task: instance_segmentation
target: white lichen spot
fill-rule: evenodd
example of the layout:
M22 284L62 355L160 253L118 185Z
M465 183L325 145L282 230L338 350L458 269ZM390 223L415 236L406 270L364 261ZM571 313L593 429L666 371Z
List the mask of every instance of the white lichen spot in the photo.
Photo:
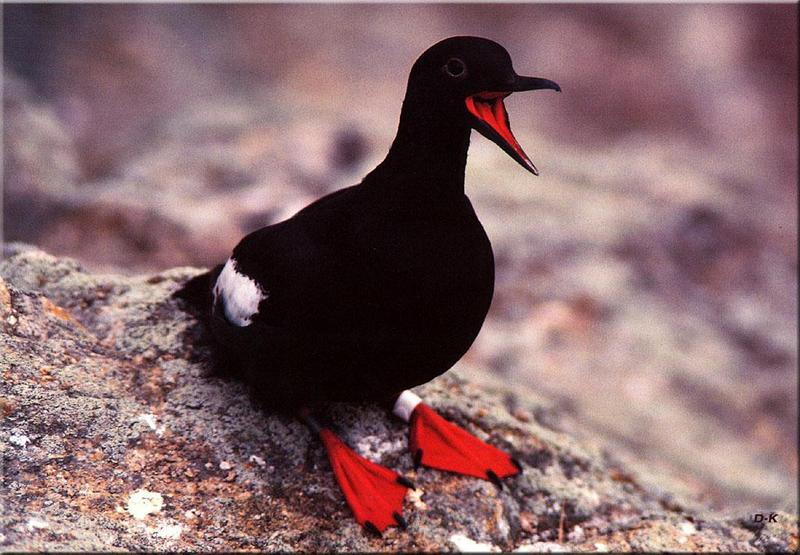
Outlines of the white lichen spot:
M576 543L580 543L584 541L585 537L585 533L582 527L578 525L575 525L572 530L568 535L569 541Z
M361 437L356 443L355 448L356 452L365 457L374 460L382 458L385 454L400 451L402 448L402 442L399 438L393 441L378 436L374 434L369 434Z
M23 448L31 441L30 438L25 435L21 434L14 434L9 437L9 442L19 447Z
M142 414L138 416L138 420L142 422L146 425L154 432L157 426L156 420L156 416L152 414L148 413L149 414Z
M256 464L261 467L265 467L266 461L262 458L256 455L251 455L249 458L249 462L252 462Z
M156 530L156 534L159 538L166 539L179 539L182 533L183 529L183 525L179 523L173 523L161 522Z
M606 544L601 542L598 542L594 544L596 551L601 552L608 552L609 548Z
M32 517L28 519L26 524L27 528L31 531L39 529L44 529L49 528L49 524L44 520L38 517Z
M407 495L415 508L419 510L425 510L429 507L422 501L422 497L424 493L422 489L416 489L414 490L410 490Z
M513 551L515 553L559 553L568 551L564 545L552 542L536 542L532 544L523 544Z
M450 536L449 540L455 547L457 551L467 553L494 552L501 551L498 547L491 544L477 542L462 534L455 534Z
M585 497L587 502L592 506L598 506L600 503L600 497L596 490L591 490L585 492Z
M184 517L188 520L192 520L196 518L197 517L193 510L188 510L184 512Z
M164 426L158 426L157 422L157 418L154 414L149 413L145 414L142 414L138 416L137 420L142 422L152 431L159 437L163 435L165 428Z
M221 461L219 464L219 469L225 471L231 470L234 466L228 461Z
M679 526L682 533L686 535L691 535L697 533L697 529L692 523L688 522L682 522Z
M163 505L163 499L160 493L140 489L133 493L128 500L127 505L127 510L134 518L139 520L144 519L147 515L159 512Z
M6 320L8 324L9 325L13 326L14 325L17 323L17 318L13 315L9 315Z

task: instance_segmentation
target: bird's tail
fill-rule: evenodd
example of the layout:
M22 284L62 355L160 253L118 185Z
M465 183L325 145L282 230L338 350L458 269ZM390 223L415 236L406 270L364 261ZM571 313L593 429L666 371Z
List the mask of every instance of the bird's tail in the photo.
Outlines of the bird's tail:
M189 309L196 317L200 324L199 344L209 347L210 351L210 375L221 376L235 376L240 372L241 362L235 352L219 341L214 329L213 317L213 298L212 289L224 265L219 264L207 272L198 275L189 280L179 289L172 294L173 298L182 299L187 304Z
M201 319L204 323L208 324L208 317L211 312L213 302L212 289L224 265L220 264L207 272L198 275L189 280L179 289L173 295L173 297L183 299L195 310L201 315Z

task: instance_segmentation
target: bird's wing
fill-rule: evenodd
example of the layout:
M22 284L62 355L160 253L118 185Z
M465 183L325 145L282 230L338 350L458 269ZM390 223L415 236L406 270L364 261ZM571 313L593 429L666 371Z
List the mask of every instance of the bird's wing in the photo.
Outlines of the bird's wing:
M227 269L223 269L216 284L228 301L229 317L239 315L239 325L257 321L270 326L323 331L340 329L364 316L357 311L365 302L366 289L372 287L368 278L371 270L365 258L364 244L359 238L359 218L353 207L354 188L349 188L320 199L288 220L259 230L245 237L234 250ZM237 318L228 318L235 324Z

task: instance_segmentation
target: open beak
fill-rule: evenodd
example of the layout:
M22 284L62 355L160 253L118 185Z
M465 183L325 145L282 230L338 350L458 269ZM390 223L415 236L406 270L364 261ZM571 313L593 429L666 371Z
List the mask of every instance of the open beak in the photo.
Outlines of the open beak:
M515 81L507 91L490 91L478 93L467 97L465 101L467 109L477 121L474 126L477 131L500 146L510 156L526 169L535 175L539 175L538 170L521 147L511 131L507 112L502 100L513 92L543 89L552 89L560 92L560 86L555 82L541 78L517 76Z

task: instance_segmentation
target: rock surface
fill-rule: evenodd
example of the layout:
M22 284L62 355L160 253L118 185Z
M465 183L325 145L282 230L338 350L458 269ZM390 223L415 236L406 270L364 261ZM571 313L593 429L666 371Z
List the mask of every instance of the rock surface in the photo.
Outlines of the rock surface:
M130 277L88 274L77 262L18 245L9 247L0 268L0 415L0 546L4 550L333 550L516 551L681 550L782 551L798 549L797 516L779 512L776 523L758 524L743 518L714 514L698 500L672 491L617 459L614 452L580 436L572 418L547 398L510 392L497 382L477 385L466 378L463 367L417 389L419 394L448 417L483 438L516 454L526 470L499 491L490 483L427 469L414 470L406 448L406 426L375 407L335 405L329 409L345 440L362 455L395 469L414 480L419 489L406 496L407 531L391 529L381 539L368 536L357 525L337 488L322 447L300 423L288 417L266 414L253 405L242 385L207 375L207 355L197 323L169 294L197 269L177 268L152 275Z

